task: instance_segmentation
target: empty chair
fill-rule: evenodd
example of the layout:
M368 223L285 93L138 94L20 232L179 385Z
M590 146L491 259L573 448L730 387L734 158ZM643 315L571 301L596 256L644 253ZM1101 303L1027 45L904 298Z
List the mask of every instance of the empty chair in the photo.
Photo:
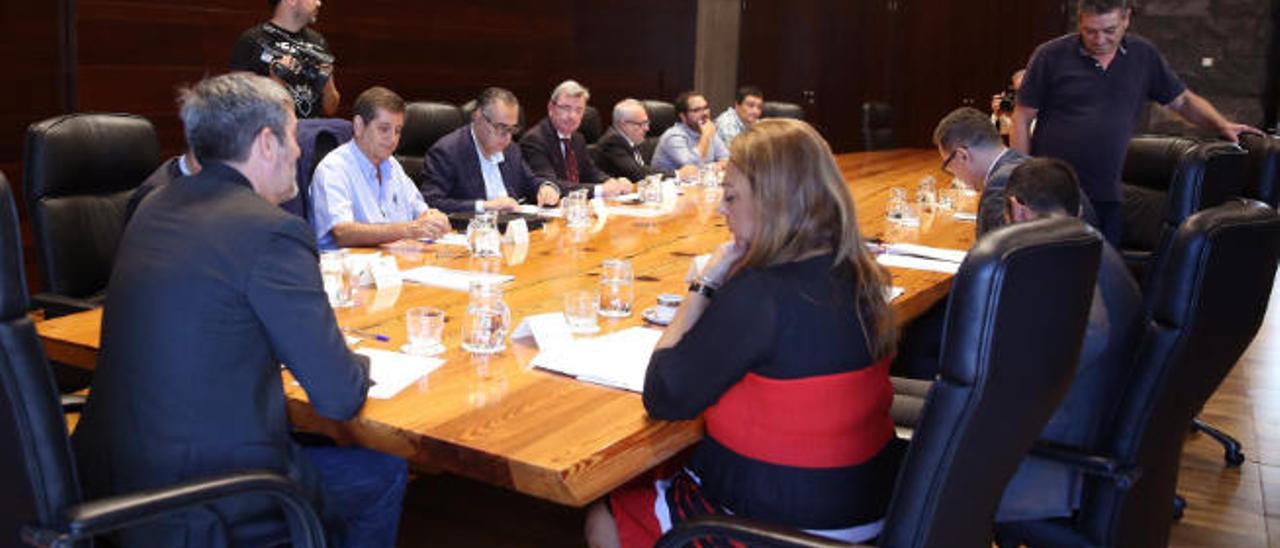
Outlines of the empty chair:
M603 124L601 116L598 110L594 106L586 105L584 113L578 131L582 134L589 145L597 142L603 133Z
M896 148L898 145L894 128L894 120L893 107L888 103L872 101L862 103L862 122L861 126L864 145L864 150L870 151Z
M297 138L301 153L297 162L296 179L299 193L294 198L282 203L280 207L311 222L311 211L310 186L316 168L325 155L352 138L353 132L352 122L344 119L303 119L298 121Z
M198 507L223 498L251 494L273 498L285 512L290 528L281 523L275 528L276 535L252 538L253 544L290 540L295 546L324 546L322 525L306 499L291 481L269 472L246 472L223 475L161 489L85 502L77 481L63 413L36 329L27 315L28 302L16 210L9 185L0 174L0 437L0 485L0 545L15 546L24 542L40 546L67 545L182 510Z
M1262 323L1274 279L1280 245L1280 215L1261 202L1237 200L1192 215L1178 228L1167 251L1157 260L1146 296L1146 328L1122 403L1104 429L1104 439L1096 454L1057 453L1050 455L1094 476L1086 482L1080 510L1075 519L1026 522L1002 528L1003 544L1027 543L1033 546L1166 546L1174 513L1175 491L1183 444L1196 414L1240 358Z
M1280 191L1277 187L1280 183L1280 139L1272 135L1262 136L1249 134L1240 136L1240 143L1247 152L1248 156L1246 163L1246 197L1256 199L1275 207L1280 200Z
M464 116L462 109L449 103L429 101L407 103L406 108L404 126L399 143L394 155L410 178L421 188L423 181L423 161L426 153L438 139L468 122L468 118Z
M762 109L762 118L788 118L800 120L804 120L804 109L799 105L794 103L774 101L764 101Z
M48 309L51 315L96 306L103 297L125 223L124 213L130 194L160 165L159 147L153 126L146 118L128 114L68 114L31 124L26 133L24 168L24 187L30 215L31 229L40 266L42 287L51 295L37 295L37 304Z
M878 544L899 547L946 546L989 547L995 512L1006 485L1069 386L1079 354L1101 251L1101 237L1077 219L1053 218L1004 227L988 234L970 251L955 278L949 298L939 376L931 390L896 483ZM680 546L700 537L714 535L773 545L834 546L833 542L730 518L692 519L667 534L658 546Z

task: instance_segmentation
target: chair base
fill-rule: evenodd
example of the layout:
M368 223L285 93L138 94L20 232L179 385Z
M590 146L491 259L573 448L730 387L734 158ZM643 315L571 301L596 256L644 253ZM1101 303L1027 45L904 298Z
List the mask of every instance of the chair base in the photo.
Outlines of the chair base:
M1205 433L1222 445L1224 449L1224 461L1230 466L1239 466L1244 462L1245 456L1243 452L1241 443L1230 435L1205 422L1198 418L1193 420L1193 430Z

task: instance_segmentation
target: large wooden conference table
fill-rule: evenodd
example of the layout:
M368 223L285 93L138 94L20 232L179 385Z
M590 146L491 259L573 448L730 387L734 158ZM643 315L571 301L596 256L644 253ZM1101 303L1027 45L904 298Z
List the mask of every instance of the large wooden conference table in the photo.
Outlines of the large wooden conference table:
M668 422L647 418L639 394L590 384L529 367L537 350L531 340L512 340L505 352L489 357L472 356L460 350L456 319L463 316L468 296L463 293L407 283L398 292L362 290L359 306L337 310L338 323L345 328L386 335L388 342L365 338L358 345L397 350L405 341L404 310L425 304L446 310L445 364L387 401L370 399L355 419L339 422L317 416L299 387L286 378L290 417L296 428L324 433L344 444L356 444L407 458L418 469L445 471L567 505L583 506L701 440L702 421ZM636 312L629 318L601 321L604 333L641 324L640 310L653 304L658 293L684 293L691 257L710 252L729 237L723 220L717 213L718 189L688 189L672 214L652 219L610 215L605 223L583 230L570 230L558 219L531 233L528 249L506 246L502 260L477 261L444 246L410 243L381 251L395 254L402 269L427 264L515 275L504 291L515 324L526 315L560 311L565 290L594 287L605 258L630 258L635 272ZM921 177L931 175L946 183L933 150L896 150L840 155L837 160L853 191L861 228L867 237L967 250L974 238L974 222L956 220L948 213L922 215L920 228L904 229L884 221L889 188L900 185L912 193ZM101 311L91 311L38 323L50 359L93 368L98 346ZM906 290L893 304L901 324L916 316L947 295L951 275L916 270L892 269L893 284ZM973 212L972 197L961 208Z

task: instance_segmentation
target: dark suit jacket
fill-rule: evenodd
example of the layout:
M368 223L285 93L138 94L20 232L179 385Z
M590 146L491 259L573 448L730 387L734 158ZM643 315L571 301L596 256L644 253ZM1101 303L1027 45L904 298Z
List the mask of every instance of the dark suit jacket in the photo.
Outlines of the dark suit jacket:
M566 192L581 188L588 188L590 193L594 193L594 186L604 182L609 177L594 165L587 151L585 137L579 132L574 131L569 142L574 152L579 174L579 183L568 182L564 155L561 151L558 135L549 118L545 118L529 129L521 138L519 144L525 160L534 174L541 178L554 181Z
M665 177L674 177L674 171L658 169L650 165L637 160L636 156L639 148L639 143L634 146L630 145L623 135L611 127L597 142L598 151L601 162L600 169L610 175L617 177L624 177L633 181L638 181L651 174L659 174Z
M159 166L131 195L126 205L125 216L125 221L127 224L144 198L155 190L170 183L183 175L179 163L181 155L170 158Z
M470 123L466 124L441 138L429 149L425 156L423 169L424 181L422 192L425 201L432 207L445 212L474 211L474 201L486 199L485 187ZM524 199L526 203L536 203L537 192L544 180L534 175L524 160L519 147L513 142L503 151L504 161L498 165L507 193L514 199Z
M301 384L318 414L340 420L352 417L363 405L368 385L367 361L349 352L322 287L315 239L305 221L259 198L239 171L215 162L195 176L181 178L155 191L142 203L122 237L104 309L101 346L92 390L73 441L82 481L89 498L158 487L213 474L246 469L271 469L294 479L319 503L320 484L306 457L290 440L280 365L285 364ZM129 533L121 539L126 545L167 546L218 544L223 540L208 510L190 512ZM261 498L218 504L218 512L234 517L262 512Z
M976 233L980 237L987 232L1007 224L1004 218L1005 196L1004 190L1014 169L1030 158L1013 149L1009 149L998 158L990 171L983 190L980 197ZM1091 226L1098 227L1099 221L1096 213L1082 188L1079 197L1082 208L1081 218Z

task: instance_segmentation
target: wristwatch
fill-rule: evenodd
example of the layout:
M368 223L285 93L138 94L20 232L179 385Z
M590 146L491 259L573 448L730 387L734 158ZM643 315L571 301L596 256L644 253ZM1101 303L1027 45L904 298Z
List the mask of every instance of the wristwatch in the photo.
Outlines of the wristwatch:
M699 277L689 285L689 292L699 294L710 300L718 288L712 281L704 277Z

